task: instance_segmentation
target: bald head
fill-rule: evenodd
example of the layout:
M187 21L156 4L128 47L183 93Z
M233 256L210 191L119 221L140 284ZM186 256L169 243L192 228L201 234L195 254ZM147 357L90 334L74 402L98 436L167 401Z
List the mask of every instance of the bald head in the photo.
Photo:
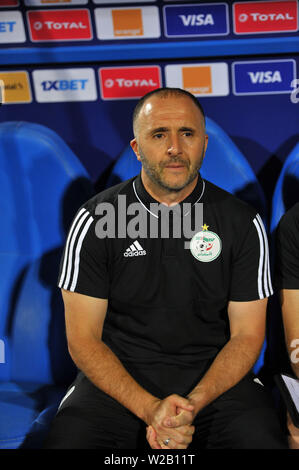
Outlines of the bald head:
M204 125L205 125L205 114L203 109L201 105L194 95L185 90L178 88L170 88L164 87L166 88L160 88L152 91L143 96L139 101L136 106L133 113L133 130L135 138L138 132L138 123L141 112L146 114L148 110L146 108L147 102L153 97L158 98L162 100L170 97L185 98L189 98L193 102L200 112L202 116Z

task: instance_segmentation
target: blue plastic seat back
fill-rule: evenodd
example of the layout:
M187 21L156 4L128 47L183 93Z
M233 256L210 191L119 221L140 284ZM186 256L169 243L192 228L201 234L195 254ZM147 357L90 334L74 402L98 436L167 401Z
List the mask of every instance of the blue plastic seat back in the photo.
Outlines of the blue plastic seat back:
M200 171L203 178L208 180L225 190L235 195L241 199L247 202L257 209L264 221L266 220L266 204L264 194L260 185L252 169L246 159L223 129L210 118L206 118L206 131L209 136L209 140L206 154ZM138 174L141 169L141 165L130 146L128 146L120 156L113 168L107 185L111 186L134 176Z
M68 227L79 206L93 194L92 184L86 171L78 159L66 144L55 132L41 125L23 122L8 122L0 124L0 185L3 196L0 200L1 221L0 242L0 340L4 345L5 361L0 368L0 381L54 383L64 378L67 383L70 363L66 348L63 307L59 290L56 286L60 259Z
M275 233L274 232L283 214L299 201L299 143L296 145L287 157L284 163L275 187L272 202L272 208L270 228L271 233Z

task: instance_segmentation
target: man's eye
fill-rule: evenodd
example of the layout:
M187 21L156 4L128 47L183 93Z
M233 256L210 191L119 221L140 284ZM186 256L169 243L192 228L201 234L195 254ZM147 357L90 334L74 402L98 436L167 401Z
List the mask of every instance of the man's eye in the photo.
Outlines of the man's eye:
M154 137L156 139L161 139L163 136L163 134L155 134Z
M185 131L183 135L184 135L188 137L192 136L193 135L192 132L186 131L186 133Z

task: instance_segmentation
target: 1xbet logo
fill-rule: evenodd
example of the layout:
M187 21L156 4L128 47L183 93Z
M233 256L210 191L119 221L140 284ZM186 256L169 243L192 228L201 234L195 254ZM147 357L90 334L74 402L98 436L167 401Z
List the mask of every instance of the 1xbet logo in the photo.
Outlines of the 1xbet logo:
M88 79L74 79L72 80L56 80L52 81L48 80L41 82L41 86L44 92L45 91L49 91L54 90L58 91L71 90L84 90L86 86L86 83L88 83Z
M75 101L93 101L97 99L97 95L94 70L91 68L76 68L72 69L60 69L34 70L32 74L37 102L52 102Z

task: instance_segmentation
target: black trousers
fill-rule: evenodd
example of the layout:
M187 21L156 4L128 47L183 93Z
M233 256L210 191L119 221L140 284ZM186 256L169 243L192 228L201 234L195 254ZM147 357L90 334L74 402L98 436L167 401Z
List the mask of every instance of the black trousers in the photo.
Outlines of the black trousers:
M81 372L69 389L70 394L62 401L44 445L45 449L138 449L151 450L145 438L146 430L146 424L123 406L93 385ZM216 449L287 449L287 436L282 429L269 393L264 386L254 380L255 376L250 373L240 382L198 413L193 423L196 429L192 441L187 450Z

